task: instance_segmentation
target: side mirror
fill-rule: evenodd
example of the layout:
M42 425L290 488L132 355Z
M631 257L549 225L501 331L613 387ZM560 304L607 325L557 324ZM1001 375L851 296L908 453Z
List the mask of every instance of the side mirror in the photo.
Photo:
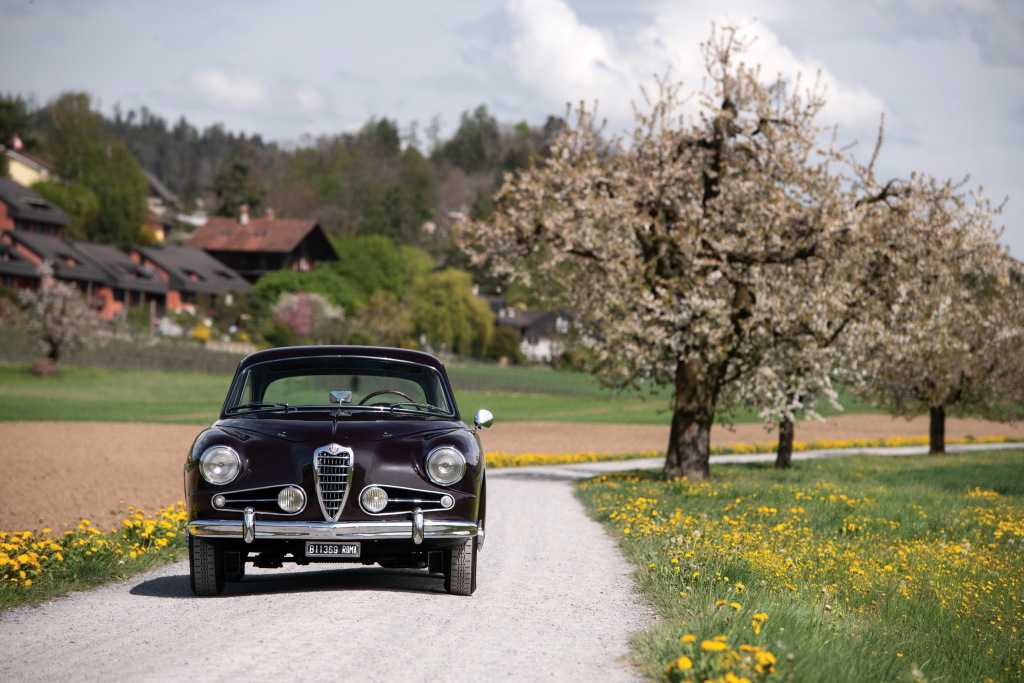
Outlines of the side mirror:
M351 391L341 390L343 391L330 391L330 402L339 404L346 403L351 403L353 395Z
M474 424L477 430L492 427L494 419L492 413L485 409L481 409L474 415Z

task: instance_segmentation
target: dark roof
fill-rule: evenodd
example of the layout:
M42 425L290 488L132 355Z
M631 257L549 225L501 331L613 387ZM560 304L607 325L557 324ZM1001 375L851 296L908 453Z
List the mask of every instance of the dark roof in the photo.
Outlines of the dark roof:
M236 272L202 250L195 247L166 246L136 247L135 252L165 271L170 276L169 287L180 291L214 294L230 291L251 291L251 284Z
M38 265L27 258L12 245L7 244L5 241L0 240L0 274L22 277L39 278Z
M66 226L71 222L70 216L58 207L31 190L8 178L0 178L0 200L7 204L9 216L17 220L53 225Z
M215 252L251 252L292 253L308 237L312 235L320 243L317 248L325 246L330 253L329 258L337 258L336 254L316 220L296 219L281 219L251 218L245 226L233 217L215 217L207 220L205 224L197 229L188 242L188 246Z
M87 242L73 242L77 250L108 275L107 284L125 290L165 293L168 287L152 268L140 265L131 260L128 256L112 245Z
M53 264L54 277L59 280L70 280L87 282L104 283L108 280L107 274L79 249L75 242L54 236L17 230L9 231L4 232L14 241L21 244L44 261L49 261Z

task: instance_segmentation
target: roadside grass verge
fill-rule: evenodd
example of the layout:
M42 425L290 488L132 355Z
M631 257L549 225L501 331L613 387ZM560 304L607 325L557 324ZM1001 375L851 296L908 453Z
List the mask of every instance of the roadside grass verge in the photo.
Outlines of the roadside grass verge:
M656 470L609 474L580 484L577 492L593 515L607 526L636 567L637 585L659 616L658 623L632 638L633 656L651 679L664 681L749 679L754 681L1021 680L1024 675L1024 449L941 456L882 457L868 456L796 462L791 470L775 471L770 464L717 465L713 481L659 481Z
M16 532L0 532L0 609L49 600L76 590L85 590L123 579L183 558L187 553L184 536L186 517L184 505L180 503L151 515L128 507L121 527L103 533L84 518L76 529L54 535L50 529Z
M554 454L546 453L517 454L501 452L487 452L487 467L499 468L572 464L576 463L610 461L623 461L635 459L664 458L664 452L650 451L634 453L606 453L584 452ZM930 443L928 437L891 437L878 439L828 440L805 442L793 442L794 451L876 448L895 448L911 446L926 446ZM711 447L711 455L752 454L771 454L777 450L777 442L760 442L749 444L736 444L725 447ZM963 444L985 444L1010 443L1017 440L1009 437L992 436L988 437L970 437L946 440L946 445Z

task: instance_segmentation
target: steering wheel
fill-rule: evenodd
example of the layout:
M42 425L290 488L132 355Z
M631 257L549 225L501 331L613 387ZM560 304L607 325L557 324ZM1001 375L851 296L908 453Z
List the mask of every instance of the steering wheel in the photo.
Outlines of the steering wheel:
M357 405L364 405L370 399L376 396L384 394L396 394L405 398L411 403L415 402L413 398L406 394L400 391L391 389L383 389L371 393L362 399Z

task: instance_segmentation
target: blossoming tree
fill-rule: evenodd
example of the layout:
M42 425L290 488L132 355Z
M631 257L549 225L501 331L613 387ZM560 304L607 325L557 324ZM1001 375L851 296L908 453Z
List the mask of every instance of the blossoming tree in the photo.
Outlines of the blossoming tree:
M636 129L629 143L602 140L594 112L582 106L553 148L551 158L504 180L492 218L469 225L463 238L470 252L497 275L517 279L573 309L582 341L595 351L601 377L607 382L673 386L672 423L663 477L707 478L709 470L710 431L717 412L739 404L764 405L772 395L770 359L779 357L780 339L808 350L803 374L814 386L827 386L833 362L813 342L813 336L826 327L829 308L850 298L835 295L855 278L822 279L821 260L834 258L849 244L862 242L851 183L833 167L842 163L838 152L820 149L815 118L826 102L819 88L790 88L782 81L763 85L758 70L737 61L744 47L734 28L714 32L704 49L709 84L699 96L700 114L687 117L681 87L662 83L657 98L647 98L647 110L636 109ZM786 406L770 405L769 409L782 414ZM859 270L871 270L870 259Z
M20 293L20 302L23 312L22 323L26 330L39 341L46 353L47 364L36 366L39 372L57 372L55 367L62 354L77 348L89 346L94 340L98 326L98 318L77 289L68 283L54 280L52 266L48 261L38 266L42 284L37 291L26 290Z
M1007 257L1000 246L991 220L999 212L979 192L967 193L961 184L915 175L907 182L907 190L895 203L902 249L892 251L894 259L903 254L896 266L902 273L879 314L861 323L865 365L852 384L861 392L874 397L898 415L912 416L926 411L930 416L930 453L939 454L945 452L945 417L948 409L991 417L1021 417L1006 410L1007 404L1022 401L1021 350L1024 346L1024 288L1017 274L1020 266Z

